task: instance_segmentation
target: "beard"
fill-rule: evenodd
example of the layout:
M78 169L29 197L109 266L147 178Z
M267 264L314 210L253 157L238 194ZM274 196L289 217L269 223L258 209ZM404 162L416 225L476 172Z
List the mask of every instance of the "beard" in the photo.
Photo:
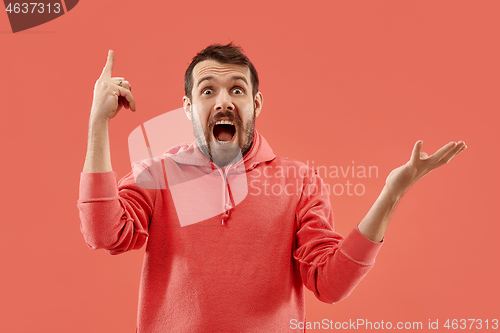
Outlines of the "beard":
M197 145L201 152L217 165L222 167L240 160L252 147L256 115L254 106L252 119L247 124L243 124L240 118L236 116L233 111L218 112L210 119L206 130L203 130L200 120L196 112L192 112L192 123ZM236 132L234 134L237 138L239 145L232 142L221 144L211 140L215 122L224 117L230 118L234 123Z

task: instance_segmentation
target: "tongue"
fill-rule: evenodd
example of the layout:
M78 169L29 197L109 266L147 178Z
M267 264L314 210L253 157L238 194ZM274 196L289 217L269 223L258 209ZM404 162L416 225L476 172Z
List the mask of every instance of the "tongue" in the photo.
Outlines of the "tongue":
M216 125L214 129L214 136L220 141L230 141L233 137L234 131L230 128L233 126L229 125Z

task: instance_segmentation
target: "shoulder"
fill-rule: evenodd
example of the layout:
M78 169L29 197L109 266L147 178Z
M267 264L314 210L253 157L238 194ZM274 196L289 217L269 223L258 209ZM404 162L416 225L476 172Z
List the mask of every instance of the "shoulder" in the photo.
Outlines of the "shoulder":
M266 168L270 168L287 176L287 177L307 179L310 181L316 178L320 178L316 170L312 168L307 164L303 162L290 158L278 156L271 161L264 163L262 167Z
M297 160L285 157L277 156L277 157L273 159L270 163L275 166L288 166L293 167L306 169L310 169L309 166L302 162Z

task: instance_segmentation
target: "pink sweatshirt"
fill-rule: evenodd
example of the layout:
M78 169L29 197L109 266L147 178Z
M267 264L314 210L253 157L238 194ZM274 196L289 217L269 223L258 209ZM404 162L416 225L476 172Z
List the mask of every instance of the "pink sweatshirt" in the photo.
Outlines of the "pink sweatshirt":
M117 183L115 172L81 173L80 195L77 205L80 212L81 230L89 247L93 249L103 248L113 255L140 248L147 242L140 288L137 333L166 332L304 332L291 324L305 321L304 284L322 302L335 303L348 296L372 266L376 255L382 244L371 241L355 228L345 239L333 230L333 217L328 193L320 177L300 162L275 156L264 138L256 130L252 147L240 162L220 169L201 153L194 143L177 147L155 159L134 164L131 172Z

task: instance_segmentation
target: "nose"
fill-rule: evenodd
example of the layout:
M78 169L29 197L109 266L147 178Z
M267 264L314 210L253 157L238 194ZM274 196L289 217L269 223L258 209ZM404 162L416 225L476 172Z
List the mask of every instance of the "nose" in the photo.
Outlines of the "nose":
M228 92L223 89L221 89L221 90L217 97L215 106L214 107L216 112L219 111L224 111L228 110L232 111L234 110L234 106L232 102L231 97Z

